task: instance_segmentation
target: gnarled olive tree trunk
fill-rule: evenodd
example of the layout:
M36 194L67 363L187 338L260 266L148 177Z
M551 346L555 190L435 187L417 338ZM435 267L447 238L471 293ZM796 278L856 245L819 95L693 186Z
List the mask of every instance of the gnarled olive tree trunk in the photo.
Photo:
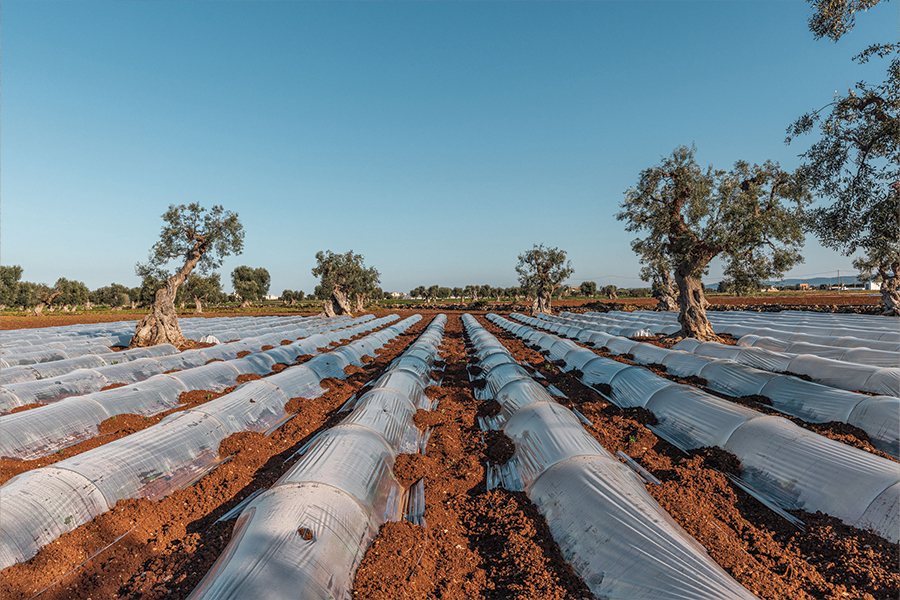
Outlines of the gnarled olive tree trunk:
M683 329L677 334L705 341L718 341L718 337L714 332L706 316L705 308L707 304L703 292L700 279L693 276L695 270L689 265L683 263L675 269L675 279L678 286L678 304L680 312L677 318Z
M178 287L184 283L191 272L198 263L208 247L208 243L204 238L197 241L192 249L188 253L186 262L179 272L166 280L165 286L156 292L150 313L138 322L129 347L142 347L168 343L180 348L185 345L187 340L183 335L178 321L174 303Z
M40 301L32 310L30 316L42 316L43 309L52 303L53 300L63 292L61 291L56 291L48 296L48 297Z
M880 291L882 300L884 307L882 313L883 315L894 316L900 315L900 263L894 262L891 266L892 275L885 269L879 267L879 273L882 279Z
M197 296L194 296L195 308L194 313L197 314L202 314L202 309L201 298Z
M340 315L352 315L352 312L348 295L341 286L335 285L332 291L331 297L323 303L323 314L327 317L332 317Z
M654 296L658 301L656 309L663 311L675 311L679 310L678 304L676 300L671 275L668 270L664 270L654 289Z
M365 309L366 296L358 294L356 296L356 312L363 312Z
M552 294L550 290L544 289L539 289L533 302L532 307L532 316L539 314L552 314L551 301Z

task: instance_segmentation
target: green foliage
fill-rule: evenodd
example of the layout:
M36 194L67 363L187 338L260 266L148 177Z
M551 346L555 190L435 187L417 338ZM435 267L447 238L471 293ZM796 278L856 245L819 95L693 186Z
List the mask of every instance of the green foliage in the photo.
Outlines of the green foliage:
M855 12L864 11L880 3L883 0L808 0L814 8L814 13L808 20L808 24L816 39L827 37L835 41L852 29L855 24Z
M241 254L243 247L244 231L236 213L225 211L220 205L215 205L208 211L197 203L186 205L170 205L167 211L162 216L164 224L160 232L158 241L151 247L149 260L145 263L138 263L135 268L138 276L144 278L148 273L155 272L156 276L164 280L171 276L164 268L171 260L182 259L188 260L196 253L200 254L196 267L200 273L205 274L221 266L224 258L232 254Z
M464 294L464 289L460 287L454 287L451 292L451 296L457 298L461 298Z
M27 308L32 308L42 301L41 300L50 294L50 288L44 284L23 281L18 284L17 288L15 305Z
M108 286L98 288L90 293L90 299L92 303L113 307L117 307L129 305L131 301L130 289L121 284L113 283Z
M234 268L231 274L231 279L235 292L240 296L242 300L252 302L261 300L269 291L271 278L269 272L264 268L252 268L245 265Z
M581 283L579 290L581 294L586 297L594 297L597 293L597 287L596 282L590 281L586 281Z
M84 283L79 281L71 281L65 278L59 278L53 287L54 291L62 292L52 300L54 305L84 305L90 298L90 291Z
M184 286L185 292L191 297L213 302L220 301L224 295L219 273L212 273L208 276L204 276L193 272L186 281Z
M824 246L837 250L848 256L862 250L866 257L858 259L860 269L866 274L897 261L900 254L900 162L897 158L900 153L900 58L894 56L889 66L886 81L876 86L861 81L845 95L836 95L833 102L818 110L803 115L788 128L786 143L790 143L799 136L818 130L819 139L800 155L802 161L800 172L818 197L830 201L830 205L817 207L808 215L808 225ZM874 46L869 49L882 56L898 49L898 44L891 46ZM860 62L866 62L872 52L867 51L856 58ZM823 111L830 108L830 113L823 115Z
M533 248L518 256L519 261L516 267L520 286L526 293L535 294L541 291L551 294L574 272L570 262L566 258L566 252L557 248L544 247L543 244L533 246Z
M634 240L631 247L644 256L667 257L688 276L699 278L706 270L711 259L721 254L729 266L740 263L744 272L771 277L779 276L801 260L803 209L812 199L800 176L783 172L776 162L768 161L761 165L738 161L730 171L702 169L694 159L695 147L680 146L658 164L641 172L637 186L627 190L617 219L626 221L626 231L645 232L647 237Z
M22 267L17 265L11 266L0 266L0 304L11 306L15 303L18 291L19 282L21 278L23 271Z
M324 300L329 298L336 286L349 296L353 295L367 297L372 297L380 280L380 273L373 267L365 267L364 256L360 254L356 254L351 250L343 254L335 254L331 250L317 252L316 257L317 265L312 270L313 276L320 277L320 286L323 296L318 296Z

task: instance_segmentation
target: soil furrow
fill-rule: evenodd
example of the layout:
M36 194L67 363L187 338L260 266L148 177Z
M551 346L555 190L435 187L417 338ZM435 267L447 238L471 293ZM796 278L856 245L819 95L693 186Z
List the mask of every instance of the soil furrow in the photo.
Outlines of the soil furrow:
M524 494L499 490L487 491L485 485L486 445L475 416L490 409L490 402L476 401L467 373L468 364L460 315L453 314L448 317L442 354L445 364L442 385L426 389L430 398L440 400L434 412L419 411L415 422L435 427L424 457L399 459L394 471L405 484L424 475L426 529L404 522L387 524L383 526L357 571L354 583L354 596L368 600L445 598L450 599L534 599L592 598L589 590L562 558L544 520Z

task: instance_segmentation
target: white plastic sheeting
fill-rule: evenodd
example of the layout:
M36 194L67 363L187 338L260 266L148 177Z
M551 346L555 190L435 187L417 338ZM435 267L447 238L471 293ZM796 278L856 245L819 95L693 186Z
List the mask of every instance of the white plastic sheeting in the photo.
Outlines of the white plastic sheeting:
M271 488L252 501L240 515L229 545L189 598L196 600L229 598L280 599L290 598L323 599L350 598L354 572L382 523L402 517L404 491L393 476L392 467L399 452L418 450L423 434L411 421L417 408L431 409L431 401L418 393L415 399L400 392L397 387L422 390L428 380L402 366L405 358L416 357L431 364L436 359L446 317L439 314L415 343L395 362L370 391L360 397L342 423L316 436L307 446L300 460ZM388 382L392 387L379 387Z
M644 364L658 363L663 365L668 373L681 377L697 376L705 380L707 389L735 397L758 395L768 397L774 409L810 422L849 421L850 415L855 414L852 424L864 430L876 448L900 458L900 397L883 395L877 411L854 411L856 406L869 400L870 396L845 390L865 388L879 390L891 388L896 369L867 368L850 363L833 361L832 369L818 364L822 359L809 356L790 356L753 347L731 346L686 338L668 350L647 344L639 344L629 348L633 340L618 345L612 341L622 338L610 337L606 348L627 349L635 361ZM636 389L627 382L639 375L623 375L613 390L613 400L623 406L632 406L649 391ZM841 382L840 389L769 371L793 371L808 372L816 367L825 383ZM537 318L513 315L517 319L542 328L551 320L570 320L564 317L547 317ZM584 369L585 357L574 361L568 368ZM879 385L869 384L873 377L881 377ZM590 325L576 333L594 331Z
M656 391L641 378L626 377L629 372L640 367L628 367L612 374L598 370L584 371L583 381L589 385L607 384L612 387L611 398L626 398L629 406L643 406L655 414L659 422L652 429L661 437L686 450L712 445L722 447L735 455L742 463L741 480L783 508L825 512L850 525L870 530L895 543L900 539L900 498L897 493L900 476L897 463L809 432L780 417L765 416L692 387L678 384L660 385ZM513 323L495 316L493 321L506 330ZM646 390L650 395L641 403L638 397L639 390ZM597 357L602 361L616 363L611 360ZM620 394L618 387L625 388Z
M789 372L808 376L815 382L834 388L888 395L900 395L900 366L887 367L849 362L839 359L803 354L791 356L786 353L779 353L771 351L766 355L761 355L758 349L745 346L733 346L712 342L696 343L696 340L686 339L673 346L673 350L681 350L698 355L716 358L727 358L740 363L751 364L756 367ZM900 356L895 354L895 366Z
M72 530L112 507L118 500L134 497L159 498L188 485L217 464L219 442L239 430L265 430L278 425L290 416L283 410L288 395L279 389L274 376L266 380L250 382L231 393L189 410L172 414L157 425L57 463L51 467L32 470L15 477L0 488L0 530L5 532L0 544L0 569L29 558L45 545L63 533ZM402 332L421 318L415 315L394 326L393 331ZM48 506L48 510L33 510L36 497ZM370 322L374 326L397 319L391 316ZM314 358L295 369L315 362ZM73 472L82 477L73 479ZM104 501L98 502L98 492Z
M197 389L220 391L234 384L237 376L244 373L268 374L274 362L285 360L285 350L296 355L317 353L316 346L322 340L305 338L287 346L280 346L241 359L233 358L226 362L217 362L165 375L159 365L154 366L157 375L146 378L134 376L135 369L152 369L152 359L146 358L105 368L108 376L113 369L132 368L128 373L112 373L114 377L128 377L142 379L131 385L69 398L32 410L0 417L0 456L22 459L34 459L97 435L100 422L112 416L131 413L149 416L178 406L180 393ZM339 319L333 324L344 326L355 335L395 320L396 315L373 321L370 314L362 318L353 320ZM12 398L2 395L0 400L8 402L23 402L19 397ZM77 400L77 419L67 405ZM93 410L85 410L86 403L94 402ZM93 380L91 387L103 382L99 378ZM320 361L337 361L338 357L329 357ZM342 368L336 376L343 376ZM391 330L390 335L396 335L396 330ZM321 337L317 332L312 338ZM216 346L202 351L213 350ZM341 362L345 366L350 362Z
M501 483L508 488L524 490L547 520L549 528L563 555L598 598L682 599L749 599L755 597L725 573L706 553L648 494L640 477L603 449L585 429L573 413L553 400L535 380L518 379L507 384L495 398L502 406L501 413L492 419L482 420L482 425L501 428L517 447L513 458L499 469L489 468L489 487ZM489 341L482 336L483 328L470 316L464 315L464 323L477 353L480 343ZM490 314L488 318L504 328L515 324ZM501 364L487 374L489 380L493 371L506 367Z

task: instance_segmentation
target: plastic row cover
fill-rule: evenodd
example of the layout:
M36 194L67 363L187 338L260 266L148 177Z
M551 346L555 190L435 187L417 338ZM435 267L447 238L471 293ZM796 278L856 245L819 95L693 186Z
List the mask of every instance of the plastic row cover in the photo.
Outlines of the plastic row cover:
M877 403L869 396L767 371L792 371L793 358L753 347L739 347L707 342L703 343L688 338L667 349L622 338L611 337L603 343L614 354L631 353L634 361L644 364L662 364L667 372L680 377L697 376L707 381L706 388L735 397L758 395L767 397L775 409L810 422L841 421L859 427L868 433L874 446L896 457L900 455L900 399L895 396L879 396ZM545 317L541 319L519 315L513 315L519 320L528 324L544 327L548 321L569 322L565 317ZM571 367L584 371L584 366L590 359L589 354L577 353L571 356L576 361ZM849 370L853 376L849 363L842 363L828 377L835 380ZM580 340L584 331L597 333L590 328L576 331ZM862 410L864 406L880 408Z
M90 355L110 354L114 352L109 346L97 344L82 345L57 349L49 349L16 354L7 354L0 358L0 369L6 369L20 365L37 364ZM1 378L0 382L5 382Z
M565 557L598 598L711 599L747 599L755 597L724 572L706 553L648 494L641 479L599 445L571 411L556 403L538 382L528 378L509 381L494 398L503 406L500 415L491 425L498 426L516 443L515 457L490 477L489 486L496 484L498 478L506 488L523 489L545 517L551 532ZM464 324L475 351L494 340L475 320L465 315ZM490 314L489 319L501 326L521 327ZM493 368L485 375L490 380L502 365ZM507 352L509 364L516 364Z
M766 355L776 360L765 363L761 363L753 357L758 357L762 354L760 349L741 345L732 346L711 342L698 343L697 340L686 339L672 347L699 355L717 358L727 358L740 363L751 364L760 368L807 375L814 381L833 388L853 391L858 390L871 393L896 396L900 394L900 366L884 367L803 354L793 356L769 351ZM895 365L900 356L895 354Z
M686 450L708 446L719 446L734 454L742 463L741 478L750 486L786 509L801 509L811 512L821 511L836 517L850 525L870 530L895 543L900 539L900 475L894 462L809 432L780 417L766 416L689 386L673 383L658 377L642 367L627 366L598 356L584 365L582 380L589 385L605 384L611 386L611 399L623 406L641 406L654 413L658 422L652 429L661 437ZM499 318L494 318L498 325L522 336L521 326Z
M252 357L235 365L240 373L267 374L274 362L293 362L298 354L315 354L316 347L329 345L332 341L319 333L327 332L334 340L351 337L365 330L363 324L374 318L371 314L352 321L347 321L345 317L324 321L319 325L307 325L302 329L291 328L291 333L270 333L255 337L248 337L230 344L221 344L201 350L189 350L179 353L175 347L168 344L129 350L106 357L83 357L30 366L19 366L12 369L28 369L32 374L16 373L13 378L36 380L5 386L5 393L0 398L0 414L8 413L15 407L33 403L52 403L69 396L98 391L109 384L130 384L167 371L188 369L201 366L213 359L233 359L242 351L255 352L267 345L280 346L283 336L294 337L294 334L311 335L301 344L296 347L297 352L288 360L278 361L278 352L269 351L276 360L270 361L264 358ZM93 368L97 371L90 376L74 372L75 368ZM350 327L340 332L331 331L337 325ZM48 381L48 375L56 378Z
M217 464L219 443L231 434L241 431L265 431L280 424L288 417L283 405L300 389L313 397L322 391L314 374L313 365L320 355L303 365L292 367L264 380L256 380L243 385L233 392L193 409L173 414L154 426L58 463L51 467L32 470L15 477L0 488L0 502L4 508L0 516L0 569L30 558L42 547L66 531L70 531L112 507L118 500L136 497L159 498L188 485ZM399 334L421 318L416 316L405 320L392 329ZM54 484L58 473L64 473L64 481ZM392 320L396 315L372 322ZM305 373L307 377L297 377L297 372Z
M58 350L41 353L41 356L47 356L51 353L58 354L56 358L26 364L22 363L0 371L0 381L4 385L37 380L49 377L56 377L80 368L95 368L126 363L142 359L168 356L178 354L177 348L170 344L161 344L153 347L131 349L116 353L110 352L103 354L91 354L69 357L65 356L66 350Z
M900 341L896 325L891 319L880 316L868 315L824 313L815 313L803 311L789 311L762 314L738 310L736 311L711 311L706 314L717 332L729 333L723 329L732 326L747 326L762 327L771 326L782 331L812 333L828 336L853 336L875 340ZM598 315L622 319L627 321L642 320L657 323L677 323L677 312L638 311L629 313L618 311L612 311L608 313L588 313L588 315Z
M22 459L34 459L97 435L100 422L112 416L129 413L150 416L177 406L182 392L199 389L219 392L234 384L238 375L246 373L268 374L275 363L291 364L300 355L317 353L317 347L327 346L330 342L319 333L287 346L276 346L269 350L237 359L235 350L225 343L201 350L203 357L211 355L228 358L227 362L215 362L163 376L163 366L146 359L104 368L105 378L98 371L72 372L58 388L47 387L55 381L44 381L42 389L46 394L72 392L107 386L109 377L120 381L126 374L142 381L114 389L90 393L82 397L70 398L42 407L16 414L0 417L0 456ZM344 335L351 336L396 320L394 315L373 321L369 314L367 318L350 321L339 319L338 324L351 326ZM5 392L0 395L0 401L6 405L23 402L21 398ZM168 357L201 356L199 349ZM119 368L132 370L124 374L111 373ZM138 367L149 369L141 372L142 377L134 376ZM390 333L380 333L379 346ZM69 405L74 402L78 409L75 415ZM350 365L348 358L338 369ZM313 371L316 381L325 375L318 375ZM92 410L84 410L86 405L92 405ZM303 395L298 392L291 397Z
M432 364L436 359L446 317L439 314L424 333L376 383L375 387L358 399L352 412L342 423L316 436L308 445L301 459L271 488L250 503L240 515L230 544L190 597L195 600L246 597L265 599L301 598L312 599L350 598L353 575L367 548L382 523L402 517L404 491L392 474L393 464L399 452L417 451L422 434L411 421L417 408L431 408L422 391L428 382L402 366L402 359L416 356ZM413 391L411 396L399 390L398 386Z
M26 367L7 369L0 373L0 383L10 384L50 377L56 377L76 369L88 367L93 368L124 363L142 358L151 358L178 354L177 349L168 343L145 348L136 348L114 353L106 347L107 356L99 357L90 365L74 360L67 360L66 355L79 357L80 348L71 352L66 348L49 352L39 353L35 356L21 355L29 361L16 363L22 365L53 361L53 364L37 365L33 369ZM227 347L230 359L243 350L257 351L263 345L280 345L282 340L309 336L324 330L331 330L348 319L348 316L325 320L319 317L304 320L302 324L284 326L276 328L259 326L252 329L245 328L243 338L232 344L221 344L214 350L199 354L199 350L182 352L179 356L195 354L199 357L207 356L203 362L197 361L190 366L196 366L211 358L224 358L222 353ZM187 367L172 360L163 370ZM366 315L354 321L360 323L373 319L373 315Z
M895 331L875 328L867 329L839 328L829 327L825 328L783 324L785 325L772 324L770 320L750 321L751 316L743 311L738 318L748 320L744 322L729 321L725 323L720 321L721 315L730 313L709 312L707 315L716 333L726 333L739 338L748 334L765 335L786 340L807 342L830 346L861 347L885 351L897 352L900 347L897 338L899 334ZM626 333L628 327L645 327L655 333L669 334L681 329L675 318L675 313L636 311L632 313L622 313L613 311L609 313L587 313L583 315L562 314L568 317L575 318L584 323L591 323L620 328L616 334L634 337ZM882 328L892 326L882 318L880 322Z
M745 347L752 347L792 355L804 354L842 361L882 367L895 367L898 363L898 352L860 347L827 346L805 342L793 342L760 335L746 335L740 338L738 345Z

